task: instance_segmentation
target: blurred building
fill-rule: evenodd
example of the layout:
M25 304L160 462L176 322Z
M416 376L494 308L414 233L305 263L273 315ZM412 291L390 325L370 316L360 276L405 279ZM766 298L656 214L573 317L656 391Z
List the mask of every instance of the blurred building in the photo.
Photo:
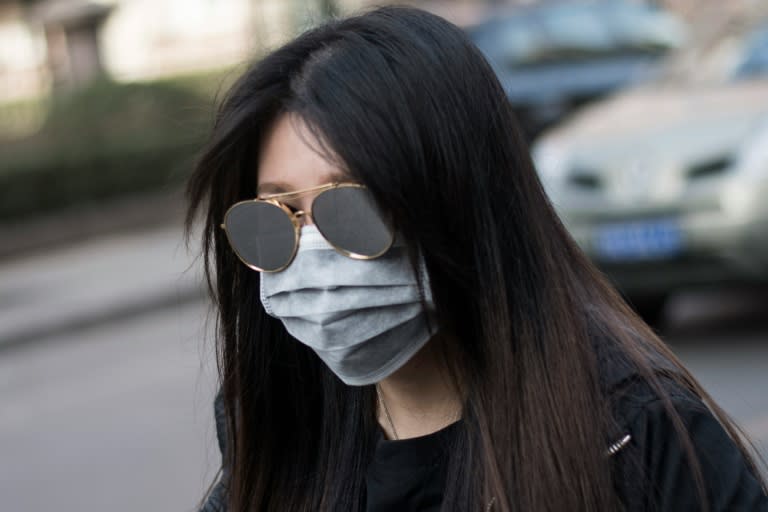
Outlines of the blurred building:
M302 28L310 26L328 15L341 14L385 2L376 0L0 0L0 103L39 96L53 88L77 86L104 72L120 80L137 80L231 66L280 43ZM525 0L415 0L403 2L424 7L463 25L477 21L484 7L505 3L530 3Z
M103 71L120 80L137 80L231 66L280 43L302 28L310 26L329 14L349 12L372 5L387 3L378 0L0 0L0 103L25 98L40 96L54 87L70 87L89 80ZM554 0L400 0L435 12L461 25L470 25L480 20L488 8ZM723 15L750 7L762 0L648 0L668 7L696 20L720 19Z
M328 0L52 0L0 0L0 102L37 96L55 86L67 87L88 81L102 72L123 80L143 79L229 66L242 61L261 49L275 45L300 28L315 22L338 3L346 10L361 5L359 1L332 2Z
M32 30L25 21L25 13L21 2L0 0L0 102L14 100L31 96L36 96L47 89L49 80L46 65L46 57L45 38L41 31Z

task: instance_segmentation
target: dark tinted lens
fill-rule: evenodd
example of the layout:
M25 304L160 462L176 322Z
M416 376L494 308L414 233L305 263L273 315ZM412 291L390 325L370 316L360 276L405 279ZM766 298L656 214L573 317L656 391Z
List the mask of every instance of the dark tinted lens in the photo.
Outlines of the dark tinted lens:
M293 224L289 216L280 208L272 204L261 202L244 202L232 207L225 218L225 225L230 243L239 256L249 264L263 270L270 271L276 270L286 265L290 260L294 252L295 244L295 233Z
M316 197L312 205L312 217L318 229L331 244L342 250L358 255L370 257L380 255L391 245L393 237L391 230L385 223L372 198L366 189L358 187L339 187L323 192Z

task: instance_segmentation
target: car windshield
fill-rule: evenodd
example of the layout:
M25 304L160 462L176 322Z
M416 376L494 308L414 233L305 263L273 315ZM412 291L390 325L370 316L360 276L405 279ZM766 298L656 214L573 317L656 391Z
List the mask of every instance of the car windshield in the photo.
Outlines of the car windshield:
M768 79L768 20L748 27L738 26L729 26L716 35L703 40L671 56L667 62L663 65L659 74L654 82L660 85L713 85L758 78Z
M534 65L567 59L592 58L615 54L638 53L654 54L678 45L684 36L681 23L666 12L642 4L618 2L578 2L548 5L538 8L524 9L506 18L495 19L469 30L470 38L495 62L511 68Z

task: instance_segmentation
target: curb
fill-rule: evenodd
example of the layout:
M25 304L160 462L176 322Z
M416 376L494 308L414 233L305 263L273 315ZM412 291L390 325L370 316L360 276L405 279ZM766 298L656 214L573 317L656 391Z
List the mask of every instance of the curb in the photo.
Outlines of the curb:
M203 301L207 295L199 257L185 244L183 228L173 217L167 217L158 227L156 214L167 204L161 200L153 205L159 208L145 208L148 214L138 217L155 221L151 226L140 229L141 223L133 223L133 229L116 229L114 222L98 224L99 228L115 228L97 236L89 236L74 243L78 236L85 236L83 229L73 229L62 243L48 243L45 248L0 262L0 350L25 344L48 340L58 336L162 310L169 310L196 301ZM40 236L33 237L33 242L51 242L49 224ZM147 205L144 201L133 204Z
M25 346L40 344L49 341L55 337L67 334L72 334L116 322L137 318L149 313L176 308L197 302L203 302L206 297L206 292L199 286L187 286L170 293L160 293L140 302L127 302L109 305L98 311L83 315L73 316L58 322L38 325L34 327L3 334L0 338L0 353L7 350L12 350Z
M184 216L185 203L182 188L172 189L115 199L100 203L93 203L14 222L6 221L0 224L0 263L44 250L66 247L82 241L117 232L128 232L181 223Z

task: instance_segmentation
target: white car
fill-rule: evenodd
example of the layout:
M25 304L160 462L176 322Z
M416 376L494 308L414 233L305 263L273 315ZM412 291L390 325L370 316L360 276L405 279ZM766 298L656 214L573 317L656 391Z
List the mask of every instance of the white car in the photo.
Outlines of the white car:
M684 287L725 283L768 283L768 19L731 23L715 36L671 56L655 79L586 109L542 136L533 148L537 169L550 197L567 227L585 252L608 274L644 315L655 321L668 294Z

